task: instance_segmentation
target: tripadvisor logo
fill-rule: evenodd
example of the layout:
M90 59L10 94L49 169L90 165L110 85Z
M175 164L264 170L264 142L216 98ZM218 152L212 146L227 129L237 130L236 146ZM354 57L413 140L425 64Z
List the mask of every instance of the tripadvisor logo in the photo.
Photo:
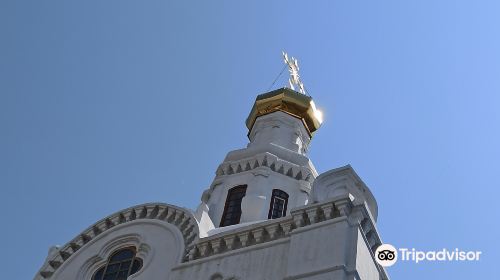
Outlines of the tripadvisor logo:
M377 263L385 267L391 266L395 264L399 256L400 261L408 261L417 263L424 261L479 261L482 253L481 251L462 251L457 248L453 250L444 249L437 251L420 251L415 249L401 248L397 249L393 246L389 244L382 244L377 249L375 253L375 259Z
M398 253L395 247L389 244L381 244L377 249L375 253L375 258L377 262L381 265L385 267L391 266L395 264L398 258Z

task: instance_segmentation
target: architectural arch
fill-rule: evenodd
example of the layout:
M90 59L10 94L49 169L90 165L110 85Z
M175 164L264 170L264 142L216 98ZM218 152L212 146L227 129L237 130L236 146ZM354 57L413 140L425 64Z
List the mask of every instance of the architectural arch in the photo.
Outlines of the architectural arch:
M99 221L85 230L71 241L55 250L51 250L51 254L47 258L44 264L35 277L34 280L50 279L57 271L57 270L82 249L89 246L100 237L109 233L125 224L142 221L160 222L178 230L179 234L183 240L179 240L185 246L179 261L186 261L188 252L192 249L195 242L199 237L199 225L191 211L187 209L161 203L149 203L128 208L117 212ZM98 265L106 261L106 255L108 255L121 243L126 245L135 244L138 246L144 246L138 248L138 254L146 254L152 250L148 245L141 241L139 236L131 234L114 240L115 244L108 244L104 246L94 259L88 261L90 266L97 268ZM148 265L145 261L143 269Z

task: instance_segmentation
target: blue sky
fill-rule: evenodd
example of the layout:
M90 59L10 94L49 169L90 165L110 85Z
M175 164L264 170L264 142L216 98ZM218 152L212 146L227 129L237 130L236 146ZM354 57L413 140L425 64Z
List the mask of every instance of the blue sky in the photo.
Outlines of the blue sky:
M195 208L203 190L209 186L217 167L228 151L246 146L245 120L257 94L265 92L282 68L281 51L285 50L299 59L303 81L325 116L325 122L313 139L310 156L320 173L350 163L376 196L379 207L378 228L383 240L396 246L430 250L446 248L484 251L480 262L430 263L399 263L388 269L391 279L468 279L491 278L500 258L498 237L500 212L498 208L500 161L500 22L498 1L249 1L40 1L4 0L0 4L0 199L3 212L1 236L4 252L0 258L5 265L1 275L6 279L31 279L43 262L49 246L65 243L96 221L116 211L136 204L157 201ZM275 87L286 85L282 78Z

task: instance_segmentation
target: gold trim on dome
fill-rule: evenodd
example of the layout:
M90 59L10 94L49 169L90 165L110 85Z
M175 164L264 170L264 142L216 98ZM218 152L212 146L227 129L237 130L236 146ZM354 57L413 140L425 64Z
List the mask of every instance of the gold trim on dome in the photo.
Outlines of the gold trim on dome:
M317 110L311 97L302 94L287 88L281 88L258 96L248 118L247 117L246 124L250 132L257 118L264 115L278 111L284 112L301 120L303 123L310 136L319 128L322 122L321 112Z

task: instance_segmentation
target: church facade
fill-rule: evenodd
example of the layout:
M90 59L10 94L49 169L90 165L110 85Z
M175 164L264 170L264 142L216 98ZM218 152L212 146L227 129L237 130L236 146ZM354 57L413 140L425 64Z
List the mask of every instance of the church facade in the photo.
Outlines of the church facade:
M127 279L148 280L162 279L166 280L197 279L215 280L228 279L339 279L382 280L389 279L385 269L375 261L375 252L381 241L376 226L378 207L375 199L369 189L349 165L318 174L307 153L313 134L321 126L322 118L311 97L287 88L281 88L258 96L246 122L249 142L246 148L229 152L217 169L213 183L202 194L200 204L196 211L164 203L150 203L127 208L102 219L82 232L64 246L51 248L45 262L35 276L34 280L123 280Z

